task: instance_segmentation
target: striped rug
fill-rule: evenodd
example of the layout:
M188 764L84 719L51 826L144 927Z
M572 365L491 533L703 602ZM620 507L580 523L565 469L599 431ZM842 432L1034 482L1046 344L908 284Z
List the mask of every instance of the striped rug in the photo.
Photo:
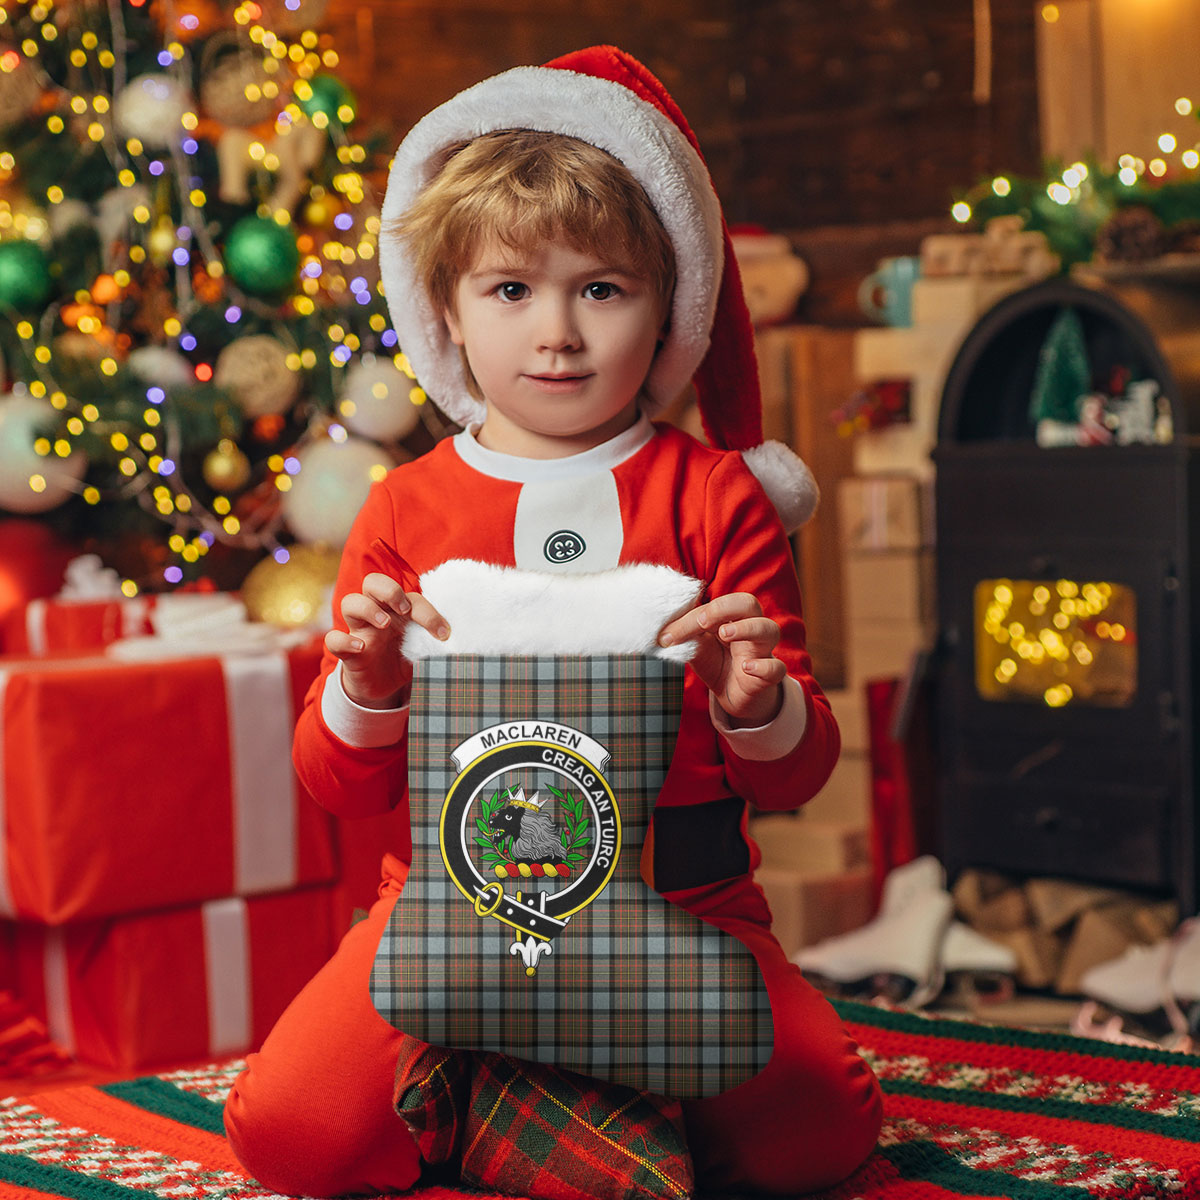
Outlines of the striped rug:
M816 1200L950 1200L957 1197L1008 1197L1014 1200L1125 1200L1129 1198L1200 1199L1200 1057L1102 1043L1065 1035L1026 1032L899 1012L843 1001L839 1010L884 1084L887 1117L878 1150L853 1177ZM101 1086L68 1087L0 1101L0 1199L147 1200L148 1193L166 1200L219 1197L231 1200L265 1200L272 1195L240 1171L221 1133L221 1103L239 1063L152 1076ZM440 1186L415 1189L411 1200L448 1200L480 1194Z

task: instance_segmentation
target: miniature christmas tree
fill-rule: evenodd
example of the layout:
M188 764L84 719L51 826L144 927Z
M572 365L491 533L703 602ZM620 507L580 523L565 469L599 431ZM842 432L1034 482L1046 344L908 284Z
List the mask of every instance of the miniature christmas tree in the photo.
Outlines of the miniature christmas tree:
M1030 415L1035 424L1044 421L1072 424L1079 420L1081 402L1091 388L1091 372L1082 321L1074 308L1061 309L1048 331L1041 348L1031 396Z
M204 573L210 549L238 551L248 564L269 554L284 562L289 542L339 544L371 481L406 454L401 442L428 442L438 430L390 329L377 280L378 213L371 188L382 167L378 149L353 135L356 100L335 72L339 61L328 36L316 30L328 0L0 0L0 511L45 514L77 540L101 549L124 531L137 530L146 561L125 588L164 587Z

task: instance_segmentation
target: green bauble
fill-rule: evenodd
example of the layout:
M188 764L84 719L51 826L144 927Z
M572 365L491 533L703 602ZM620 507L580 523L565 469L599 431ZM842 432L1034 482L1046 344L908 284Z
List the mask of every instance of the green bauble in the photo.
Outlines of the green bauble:
M49 297L52 287L49 261L43 250L34 241L14 240L0 243L0 307L23 311L36 308Z
M331 123L336 122L344 126L352 122L356 113L356 100L353 93L341 80L330 74L318 74L304 85L297 88L296 101L301 110L312 119L317 113L323 113ZM308 92L302 99L301 92ZM344 107L350 111L341 112Z
M274 296L286 290L295 281L300 263L300 254L294 230L265 217L247 216L240 219L232 228L225 242L225 262L230 275L245 290L255 295Z

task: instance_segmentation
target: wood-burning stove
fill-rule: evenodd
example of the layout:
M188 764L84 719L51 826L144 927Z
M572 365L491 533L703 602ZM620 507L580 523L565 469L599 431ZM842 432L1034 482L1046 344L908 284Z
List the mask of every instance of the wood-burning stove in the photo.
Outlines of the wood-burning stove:
M1198 911L1197 717L1198 592L1192 575L1200 559L1200 483L1196 443L1186 432L1200 428L1200 354L1186 352L1200 334L1198 290L1124 289L1053 280L1010 295L984 315L965 340L946 379L936 449L936 543L940 635L938 665L940 812L943 856L952 875L965 866L988 866L1022 875L1054 875L1177 897L1185 914ZM1175 435L1165 444L1038 447L1028 409L1041 349L1052 323L1067 307L1079 314L1094 367L1128 366L1134 377L1157 379Z

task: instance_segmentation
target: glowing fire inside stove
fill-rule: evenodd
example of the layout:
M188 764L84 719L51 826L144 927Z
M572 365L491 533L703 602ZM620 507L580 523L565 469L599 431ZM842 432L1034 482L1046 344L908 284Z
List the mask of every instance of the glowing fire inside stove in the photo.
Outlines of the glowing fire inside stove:
M1071 704L1110 707L1128 707L1136 692L1137 674L1136 602L1133 590L1118 583L1058 580L983 579L975 587L976 684L979 694L987 700L1040 702L1055 709Z

